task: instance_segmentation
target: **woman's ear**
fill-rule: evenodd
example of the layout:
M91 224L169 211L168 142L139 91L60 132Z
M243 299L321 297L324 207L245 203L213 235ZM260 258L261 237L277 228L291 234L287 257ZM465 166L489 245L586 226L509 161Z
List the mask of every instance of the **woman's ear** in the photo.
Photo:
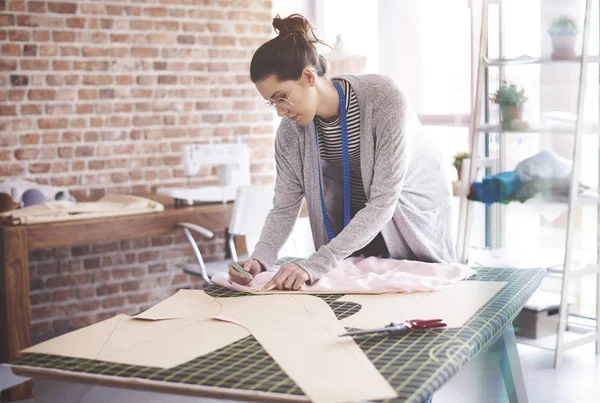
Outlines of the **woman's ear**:
M305 80L306 82L309 86L313 86L315 85L316 77L314 73L309 67L305 67L302 72L302 76Z

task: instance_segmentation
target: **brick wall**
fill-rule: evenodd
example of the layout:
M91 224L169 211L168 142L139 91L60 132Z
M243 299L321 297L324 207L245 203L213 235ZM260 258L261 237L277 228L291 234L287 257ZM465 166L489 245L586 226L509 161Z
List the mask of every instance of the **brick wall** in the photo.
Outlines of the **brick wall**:
M51 185L65 186L79 199L96 199L107 192L142 194L152 192L159 186L184 184L181 154L182 147L193 142L242 140L252 147L252 181L259 183L270 182L273 176L272 151L273 117L249 80L248 68L252 52L271 35L271 1L227 0L29 1L0 0L0 180L20 177ZM132 313L144 308L171 294L176 288L193 285L193 280L182 274L176 264L191 260L191 252L180 233L168 237L36 251L31 253L32 318L35 336L68 330L111 316L118 312ZM223 258L223 233L219 239L200 245L210 259ZM215 172L207 168L194 181L195 185L214 182Z

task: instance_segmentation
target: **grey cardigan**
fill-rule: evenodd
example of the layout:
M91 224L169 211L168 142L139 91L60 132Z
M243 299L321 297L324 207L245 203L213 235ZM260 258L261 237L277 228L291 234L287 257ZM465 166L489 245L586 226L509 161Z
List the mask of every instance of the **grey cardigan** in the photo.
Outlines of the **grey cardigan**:
M342 173L340 168L331 166L321 160L322 174L318 169L318 154L314 123L304 126L285 118L281 121L275 140L276 177L274 206L268 215L259 240L251 257L257 260L266 268L270 268L276 260L278 252L290 235L305 197L316 252L298 264L310 274L311 281L315 281L337 265L339 261L365 246L381 231L391 256L395 259L407 259L431 262L454 262L455 256L451 227L451 184L442 154L423 135L421 125L406 96L392 79L382 75L338 76L350 83L358 99L361 121L360 164L364 187L368 201L365 207L356 214L348 225L340 232L343 221ZM326 208L336 236L329 243L324 224L319 191L319 177L321 173Z

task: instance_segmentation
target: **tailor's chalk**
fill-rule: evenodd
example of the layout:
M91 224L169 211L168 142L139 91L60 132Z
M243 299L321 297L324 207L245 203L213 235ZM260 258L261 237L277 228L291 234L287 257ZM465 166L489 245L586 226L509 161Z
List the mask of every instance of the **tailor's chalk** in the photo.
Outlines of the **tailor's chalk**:
M236 262L234 261L235 262L231 262L231 266L237 271L243 275L247 278L252 280L253 278L254 277L241 266Z

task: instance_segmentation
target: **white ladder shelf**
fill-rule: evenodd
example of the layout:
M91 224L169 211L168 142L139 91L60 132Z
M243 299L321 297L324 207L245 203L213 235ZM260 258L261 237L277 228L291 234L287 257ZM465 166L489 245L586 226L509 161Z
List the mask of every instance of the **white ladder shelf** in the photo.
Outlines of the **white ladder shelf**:
M574 128L571 128L570 133L574 133L573 164L568 202L568 217L562 278L558 330L554 349L555 353L554 368L560 367L562 355L568 349L592 342L596 342L596 354L600 354L600 207L598 207L598 255L596 263L588 265L579 270L573 270L573 250L576 215L577 209L585 205L600 205L600 200L596 198L592 200L578 198L578 189L581 172L582 133L589 132L600 134L600 125L584 126L584 103L588 63L600 61L599 56L588 56L592 0L586 0L583 34L582 55L575 62L580 63L579 85L577 99L577 117ZM502 133L502 129L497 125L481 124L481 111L484 99L485 69L493 66L500 69L499 74L501 82L504 78L504 69L514 65L549 63L553 62L546 58L538 58L504 59L502 0L482 0L479 58L475 88L475 100L470 133L470 143L471 160L468 177L467 190L476 179L479 169L486 166L479 154L481 133L490 132ZM565 335L568 319L568 294L570 281L588 275L596 275L596 327L594 331L585 334L576 339L565 342ZM457 247L457 256L462 263L467 263L471 244L471 232L475 202L468 200L465 195L461 195ZM500 59L490 60L485 58L488 41L488 13L490 4L497 4L499 8ZM569 129L561 128L555 133L566 133ZM545 130L533 127L527 131Z

